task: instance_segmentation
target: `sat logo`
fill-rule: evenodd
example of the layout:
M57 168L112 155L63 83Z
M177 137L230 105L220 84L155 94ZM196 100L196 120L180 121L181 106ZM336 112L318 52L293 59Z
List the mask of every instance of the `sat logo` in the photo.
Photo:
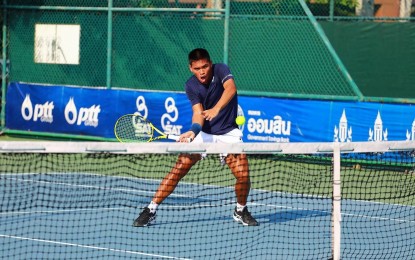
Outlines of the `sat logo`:
M172 97L168 97L165 101L165 106L166 112L162 115L161 120L161 124L163 131L167 134L172 134L179 135L181 134L181 130L183 127L182 125L172 124L177 122L179 115L178 107L177 109L175 101Z

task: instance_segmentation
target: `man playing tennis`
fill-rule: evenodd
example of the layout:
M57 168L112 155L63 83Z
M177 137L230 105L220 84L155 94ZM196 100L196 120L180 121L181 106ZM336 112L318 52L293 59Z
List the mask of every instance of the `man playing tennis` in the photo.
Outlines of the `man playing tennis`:
M186 94L192 105L193 116L191 129L180 136L179 142L186 142L190 139L195 143L213 142L218 143L237 143L242 142L242 133L235 122L238 107L237 92L234 78L226 64L212 64L208 51L204 49L199 48L191 51L188 56L190 70L194 75L187 80L185 86ZM172 170L165 176L148 207L145 207L139 216L132 224L137 227L147 226L155 220L157 207L172 193L179 182L189 171L194 164L207 155L195 154L181 154ZM246 204L250 189L250 182L248 162L247 158L245 154L230 154L223 156L222 160L228 165L236 179L235 190L237 203L233 215L234 220L248 226L257 226L258 222L253 218L247 208Z

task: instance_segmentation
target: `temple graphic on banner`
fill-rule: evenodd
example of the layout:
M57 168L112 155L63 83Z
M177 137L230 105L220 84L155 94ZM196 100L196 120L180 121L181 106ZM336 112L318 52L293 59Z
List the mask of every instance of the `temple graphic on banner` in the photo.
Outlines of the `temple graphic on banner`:
M340 119L338 129L336 125L334 129L334 141L337 142L351 142L352 140L352 127L349 127L348 129L348 124L346 114L344 109L342 115Z
M412 126L411 131L407 130L406 135L406 139L407 141L411 140L411 141L415 140L415 118L413 122L412 121Z
M373 131L370 127L369 132L369 136L368 141L376 141L374 142L383 141L387 141L388 139L388 131L386 128L383 132L383 124L379 110L374 124L374 129Z

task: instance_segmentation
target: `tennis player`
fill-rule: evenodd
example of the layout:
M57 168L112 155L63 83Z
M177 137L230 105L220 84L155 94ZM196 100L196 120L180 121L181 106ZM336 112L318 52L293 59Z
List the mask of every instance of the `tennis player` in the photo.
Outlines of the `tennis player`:
M237 91L234 78L226 64L213 64L207 50L199 48L191 51L188 56L190 70L194 75L187 80L185 87L186 94L192 105L193 116L191 129L180 136L179 142L187 142L189 139L196 143L212 142L217 143L238 143L242 142L242 133L236 124L235 120L238 108ZM207 155L205 154L180 154L175 165L162 181L151 202L141 213L138 218L134 221L133 225L137 227L147 226L155 220L157 207L172 193L179 182L189 171L194 164ZM245 154L225 154L221 156L221 161L229 166L236 179L235 190L237 203L233 215L234 220L248 226L257 226L258 222L252 217L246 205L250 189L250 182L248 162L247 158Z

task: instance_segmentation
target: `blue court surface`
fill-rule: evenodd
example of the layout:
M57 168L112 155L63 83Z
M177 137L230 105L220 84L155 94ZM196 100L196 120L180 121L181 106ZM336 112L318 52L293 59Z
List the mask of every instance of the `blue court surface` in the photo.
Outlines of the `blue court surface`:
M81 174L2 174L0 178L1 187L0 238L1 249L0 254L1 259L82 259L86 258L103 259L329 259L331 255L331 199L320 197L255 190L251 191L248 208L261 225L256 227L246 227L234 221L232 215L235 205L234 188L181 182L175 191L159 208L155 225L139 228L131 226L143 206L148 205L160 181L131 178ZM415 257L415 208L410 206L385 204L365 201L342 200L342 259L410 259Z

